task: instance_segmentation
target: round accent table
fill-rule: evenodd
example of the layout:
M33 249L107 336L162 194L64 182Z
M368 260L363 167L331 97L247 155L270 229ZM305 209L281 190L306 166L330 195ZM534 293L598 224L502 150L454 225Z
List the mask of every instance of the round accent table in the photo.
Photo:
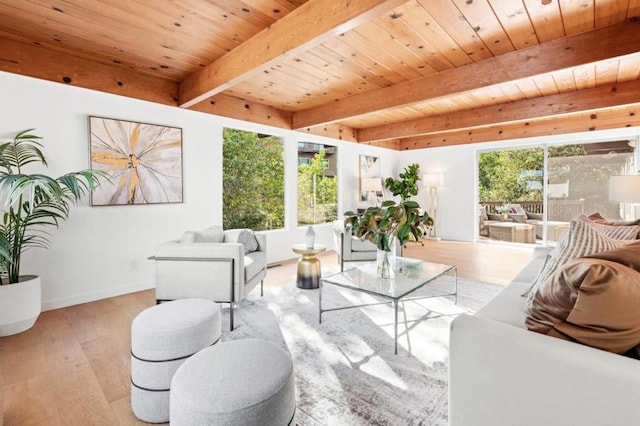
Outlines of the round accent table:
M315 256L326 251L326 246L319 244L315 244L313 248L308 248L306 244L295 244L292 248L293 252L302 256L298 263L296 284L298 288L307 289L317 289L319 286L319 282L321 275L321 267L319 259Z

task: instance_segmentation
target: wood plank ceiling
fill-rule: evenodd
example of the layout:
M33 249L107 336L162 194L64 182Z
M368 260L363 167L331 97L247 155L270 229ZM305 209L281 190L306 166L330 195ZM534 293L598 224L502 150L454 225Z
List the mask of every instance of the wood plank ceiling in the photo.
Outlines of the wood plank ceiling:
M640 0L168 0L0 0L0 70L245 120L403 150L504 139L640 125L640 15Z

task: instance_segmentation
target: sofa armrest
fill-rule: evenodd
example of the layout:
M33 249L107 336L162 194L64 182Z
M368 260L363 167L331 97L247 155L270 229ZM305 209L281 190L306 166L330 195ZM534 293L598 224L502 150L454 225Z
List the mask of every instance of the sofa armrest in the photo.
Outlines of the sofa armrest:
M449 381L449 420L451 426L550 425L592 425L615 424L623 425L640 424L640 361L544 335L484 318L462 314L451 323Z
M346 232L342 234L342 252L343 256L349 254L353 251L352 246L353 236L351 230L351 228L348 228Z
M160 300L169 300L179 298L175 295L200 295L192 297L203 297L218 301L240 300L244 295L244 246L239 243L181 243L171 241L156 246L154 258L156 274L156 298ZM230 288L231 284L234 288L233 297Z
M156 246L155 255L156 258L178 257L191 258L228 258L239 259L244 256L244 252L243 245L239 243L190 243L168 242Z
M344 235L344 231L334 225L333 227L333 231L334 249L339 259L341 259L342 249L342 244L343 244L342 240Z

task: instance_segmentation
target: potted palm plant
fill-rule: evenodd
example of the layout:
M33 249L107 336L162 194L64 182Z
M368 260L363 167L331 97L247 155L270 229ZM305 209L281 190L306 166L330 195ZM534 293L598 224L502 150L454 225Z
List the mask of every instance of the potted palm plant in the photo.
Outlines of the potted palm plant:
M359 215L351 211L345 212L345 227L350 224L354 235L363 240L368 240L375 244L378 250L377 263L377 273L380 278L392 278L394 274L392 257L391 252L396 238L401 246L405 246L409 241L422 243L420 237L424 235L434 223L428 212L422 213L418 203L409 199L413 195L417 195L417 185L419 169L419 165L413 164L404 169L399 180L390 177L385 180L385 187L391 191L393 195L401 197L400 201L389 200L385 201L379 206L369 207L363 213Z
M98 186L100 178L109 178L103 171L87 170L69 173L55 179L44 174L26 174L24 169L28 164L37 163L47 167L47 161L41 149L40 137L32 134L33 128L16 134L12 140L0 144L0 208L2 215L0 226L0 336L5 336L25 331L34 324L41 311L41 293L40 278L32 275L20 275L20 267L21 255L30 248L47 248L49 243L46 227L56 227L68 217L72 205Z

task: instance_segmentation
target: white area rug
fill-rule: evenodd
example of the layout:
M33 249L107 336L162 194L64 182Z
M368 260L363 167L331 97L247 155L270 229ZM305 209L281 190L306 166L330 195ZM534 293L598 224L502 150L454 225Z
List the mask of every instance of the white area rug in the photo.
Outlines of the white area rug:
M501 286L458 279L458 305L454 304L452 298L433 298L404 303L399 314L399 333L398 354L394 356L393 333L393 312L389 304L323 313L323 324L318 324L318 290L301 290L291 283L281 288L270 288L261 298L257 289L238 305L235 318L236 330L228 332L228 308L223 309L223 340L257 337L274 342L290 352L293 360L296 377L297 409L295 423L301 425L447 425L447 379L449 324L456 315L477 310L501 290ZM375 302L371 296L327 285L323 290L323 308Z

